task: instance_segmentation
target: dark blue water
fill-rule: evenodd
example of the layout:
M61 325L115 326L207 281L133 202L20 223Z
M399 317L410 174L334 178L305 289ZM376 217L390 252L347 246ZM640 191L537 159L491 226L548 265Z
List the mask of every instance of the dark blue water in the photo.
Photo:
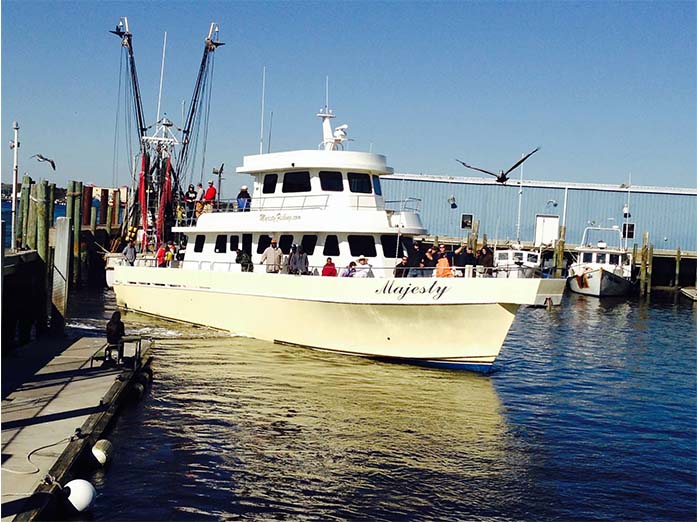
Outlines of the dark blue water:
M212 338L213 333L126 313L127 329L163 338L155 347L155 383L145 400L125 410L111 435L117 457L108 468L88 477L99 489L93 517L98 520L225 520L229 519L390 520L696 520L697 507L697 308L673 298L648 304L571 296L554 311L528 308L520 310L493 374L487 376L390 364L281 346L243 338ZM105 311L95 316L94 309L70 322L76 332L102 327L114 304L107 297ZM81 300L82 308L101 302L101 296ZM483 332L462 332L466 335L487 335Z

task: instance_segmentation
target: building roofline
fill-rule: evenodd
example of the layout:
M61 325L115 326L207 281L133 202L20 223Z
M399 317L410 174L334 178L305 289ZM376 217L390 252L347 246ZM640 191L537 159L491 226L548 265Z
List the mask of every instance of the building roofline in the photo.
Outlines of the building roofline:
M523 180L522 187L526 187L578 190L590 190L610 192L626 192L630 189L632 193L648 193L673 194L697 196L697 188L647 186L633 185L629 188L625 186L614 184L605 184L549 181ZM474 177L448 176L402 173L396 173L389 177L394 181L399 180L434 182L454 184L485 185L498 185L497 181L492 178ZM518 187L521 181L512 179L506 185Z

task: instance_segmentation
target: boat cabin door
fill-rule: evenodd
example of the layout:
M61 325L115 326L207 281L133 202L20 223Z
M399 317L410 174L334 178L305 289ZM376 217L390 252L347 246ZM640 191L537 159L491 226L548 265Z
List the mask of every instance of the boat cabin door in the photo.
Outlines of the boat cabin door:
M535 239L534 246L538 247L544 244L546 245L550 245L556 242L559 238L559 216L554 215L536 214L535 231Z

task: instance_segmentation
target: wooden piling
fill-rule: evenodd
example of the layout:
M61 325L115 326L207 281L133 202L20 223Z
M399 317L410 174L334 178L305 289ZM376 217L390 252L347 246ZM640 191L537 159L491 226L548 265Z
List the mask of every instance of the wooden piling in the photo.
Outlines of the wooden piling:
M563 274L564 253L565 237L566 226L559 226L559 237L555 245L553 261L554 265L554 277L561 277Z
M652 277L653 265L653 256L654 246L655 245L651 244L648 249L647 270L647 277L646 286L647 284L646 291L647 295L651 294Z
M36 193L37 189L36 184L32 184L29 193L28 209L27 227L27 231L25 244L29 249L36 250Z
M91 205L90 210L90 229L93 237L94 237L96 233L97 221L97 207Z
M105 215L105 228L108 236L111 236L112 229L113 215L113 211L114 209L112 204L109 204L109 198L107 195L107 203ZM112 197L115 197L116 192L115 191ZM111 190L108 191L111 192Z
M81 244L80 238L81 234L82 214L82 182L74 182L73 219L73 245L72 274L73 282L75 285L79 284L80 278Z
M471 234L469 240L469 245L472 249L474 251L478 250L477 249L478 236L479 228L479 220L475 220L473 224L473 226Z
M48 180L41 180L36 187L36 225L37 231L36 248L39 256L46 266L48 262L48 196Z
M678 247L676 253L675 271L675 275L674 284L673 286L678 287L680 286L680 274L681 254L681 250L679 246Z
M82 212L82 225L86 226L90 226L90 221L91 215L90 208L92 207L93 187L91 186L82 186L82 182L80 184L82 188L81 192L82 194L81 198Z
M54 223L55 203L55 190L56 186L55 183L49 183L48 186L48 194L47 192L48 204L47 210L48 226L49 228L53 227Z
M112 200L113 204L113 218L112 225L118 226L120 223L120 189L117 188L114 192Z
M646 288L647 268L648 248L649 234L648 232L644 232L642 240L641 255L640 282L640 291L641 295L646 295Z
M17 248L21 248L25 244L27 220L27 216L31 178L25 175L22 180L20 204L16 229L17 241Z
M637 264L637 260L638 246L635 242L633 245L632 256L632 260L631 264L632 264L631 268L633 277L635 275L635 271Z
M100 202L99 209L98 223L101 225L106 225L107 215L107 211L109 199L109 189L102 188L98 194Z

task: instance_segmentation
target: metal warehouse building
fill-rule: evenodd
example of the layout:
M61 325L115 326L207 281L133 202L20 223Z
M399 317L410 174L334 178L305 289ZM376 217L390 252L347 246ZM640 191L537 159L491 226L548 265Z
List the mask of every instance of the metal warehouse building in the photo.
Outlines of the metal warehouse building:
M608 227L629 225L628 245L641 242L643 232L649 232L651 242L659 249L697 251L697 189L537 181L522 181L522 188L519 180L510 180L505 186L486 178L456 177L404 174L382 177L385 200L400 200L410 197L421 199L421 214L424 224L432 235L466 238L472 222L479 220L479 238L485 234L492 240L516 240L519 228L520 241L535 242L536 229L551 222L566 226L566 240L568 244L579 244L585 227L592 225ZM624 214L626 204L632 217L625 219Z

